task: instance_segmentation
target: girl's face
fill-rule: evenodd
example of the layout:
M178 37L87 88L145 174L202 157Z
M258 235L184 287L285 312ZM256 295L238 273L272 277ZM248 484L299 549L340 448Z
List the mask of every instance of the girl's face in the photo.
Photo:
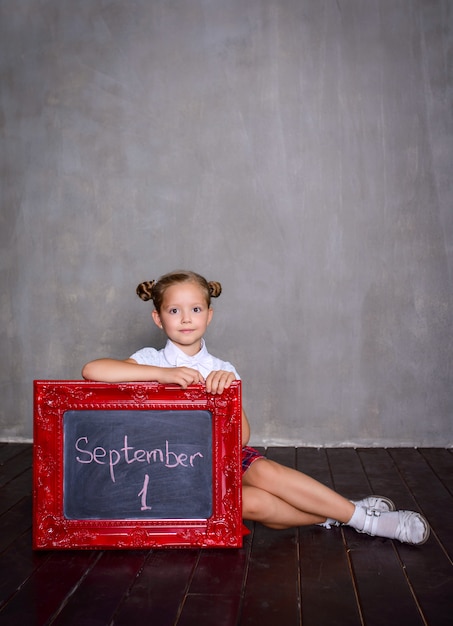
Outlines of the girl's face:
M154 310L152 314L155 324L163 329L169 339L179 347L187 356L194 356L201 348L201 340L212 318L213 309L208 307L205 295L200 286L191 282L187 282L170 286L165 292L160 313Z

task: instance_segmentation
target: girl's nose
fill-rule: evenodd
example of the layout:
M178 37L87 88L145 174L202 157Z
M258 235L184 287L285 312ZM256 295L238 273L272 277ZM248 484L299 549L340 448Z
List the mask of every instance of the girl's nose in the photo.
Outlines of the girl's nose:
M190 323L191 319L190 312L183 312L182 317L182 323Z

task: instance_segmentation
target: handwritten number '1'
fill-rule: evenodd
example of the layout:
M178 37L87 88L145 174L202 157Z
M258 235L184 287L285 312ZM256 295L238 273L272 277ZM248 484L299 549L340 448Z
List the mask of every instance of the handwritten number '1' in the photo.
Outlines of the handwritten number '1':
M147 506L146 501L148 486L149 482L149 478L148 474L145 474L145 476L142 490L138 493L139 498L141 495L141 511L150 510L153 508L151 506Z

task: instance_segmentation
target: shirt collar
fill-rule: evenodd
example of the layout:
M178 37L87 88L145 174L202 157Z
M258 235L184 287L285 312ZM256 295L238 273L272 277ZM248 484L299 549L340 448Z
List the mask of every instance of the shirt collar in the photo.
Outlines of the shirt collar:
M201 339L201 348L199 352L193 356L188 356L170 340L168 339L165 347L163 351L164 357L170 367L190 367L199 371L204 375L205 368L211 366L212 360L211 355L208 353L204 339Z

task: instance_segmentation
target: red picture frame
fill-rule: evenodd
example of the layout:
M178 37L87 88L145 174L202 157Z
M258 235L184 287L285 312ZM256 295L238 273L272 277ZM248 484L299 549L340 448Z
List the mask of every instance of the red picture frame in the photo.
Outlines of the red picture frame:
M82 381L59 381L37 380L34 384L33 506L33 549L133 549L166 547L227 548L241 547L243 535L241 485L241 382L236 381L220 395L207 394L203 386L197 385L184 390L177 386L154 383L105 383ZM199 519L118 519L114 517L106 519L69 519L64 512L64 469L65 461L63 420L67 411L208 411L212 416L212 515Z

